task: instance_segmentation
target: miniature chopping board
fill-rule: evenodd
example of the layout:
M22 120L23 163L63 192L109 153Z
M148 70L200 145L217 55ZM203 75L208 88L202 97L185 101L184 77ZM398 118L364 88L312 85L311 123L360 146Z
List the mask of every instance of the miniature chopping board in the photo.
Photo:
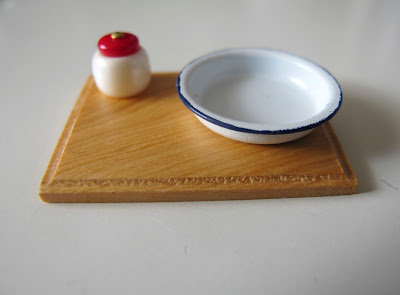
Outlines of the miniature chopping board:
M176 90L177 73L153 74L150 86L138 96L122 99L110 98L101 93L94 84L93 77L89 78L69 118L41 183L40 196L45 202L131 202L236 200L272 198L305 197L351 194L356 191L358 183L330 124L326 123L302 139L278 145L258 145L243 143L222 137L203 126L183 104L178 97Z

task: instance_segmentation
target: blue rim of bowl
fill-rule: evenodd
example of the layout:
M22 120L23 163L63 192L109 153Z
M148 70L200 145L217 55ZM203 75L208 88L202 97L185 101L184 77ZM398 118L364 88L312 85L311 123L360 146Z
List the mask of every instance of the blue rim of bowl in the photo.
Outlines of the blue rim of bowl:
M302 57L282 51L273 49L261 48L234 48L232 49L227 49L215 51L197 58L188 63L182 70L179 74L177 80L176 86L178 95L185 106L191 110L195 114L201 118L221 127L240 132L258 134L268 134L273 135L288 134L306 131L317 127L330 120L339 110L342 104L342 99L343 97L342 90L339 83L337 81L329 71L313 62L306 59ZM253 49L267 51L271 51L283 53L291 56L299 58L310 63L324 71L332 78L337 85L339 92L339 101L337 106L331 114L323 119L311 124L289 129L275 130L257 130L240 127L221 121L212 117L213 116L208 115L194 107L185 97L181 92L181 76L187 67L199 60L218 53L244 50L245 49Z

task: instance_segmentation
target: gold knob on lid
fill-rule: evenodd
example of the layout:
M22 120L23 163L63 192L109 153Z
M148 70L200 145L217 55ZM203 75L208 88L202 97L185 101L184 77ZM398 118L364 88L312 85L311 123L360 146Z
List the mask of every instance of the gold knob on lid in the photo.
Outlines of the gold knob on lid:
M119 39L124 37L125 35L124 33L120 32L114 32L111 34L111 38L114 39Z

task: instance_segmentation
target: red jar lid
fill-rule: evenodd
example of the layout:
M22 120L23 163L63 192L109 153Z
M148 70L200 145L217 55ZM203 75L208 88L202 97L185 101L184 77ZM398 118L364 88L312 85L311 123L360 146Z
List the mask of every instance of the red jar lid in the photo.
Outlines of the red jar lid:
M99 40L98 44L98 48L101 53L106 56L111 57L121 57L131 55L137 53L140 49L139 39L134 35L129 33L115 32L104 36Z

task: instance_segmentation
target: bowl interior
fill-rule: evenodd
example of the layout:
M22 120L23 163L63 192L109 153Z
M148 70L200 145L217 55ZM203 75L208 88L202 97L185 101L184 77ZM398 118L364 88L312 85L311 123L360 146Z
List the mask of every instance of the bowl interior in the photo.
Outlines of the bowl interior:
M301 58L281 52L272 50L250 49L242 49L214 53L194 61L183 70L180 76L180 93L202 117L209 120L213 119L242 128L258 130L276 130L293 129L312 124L321 120L333 113L339 107L341 96L340 87L330 74L318 66Z

